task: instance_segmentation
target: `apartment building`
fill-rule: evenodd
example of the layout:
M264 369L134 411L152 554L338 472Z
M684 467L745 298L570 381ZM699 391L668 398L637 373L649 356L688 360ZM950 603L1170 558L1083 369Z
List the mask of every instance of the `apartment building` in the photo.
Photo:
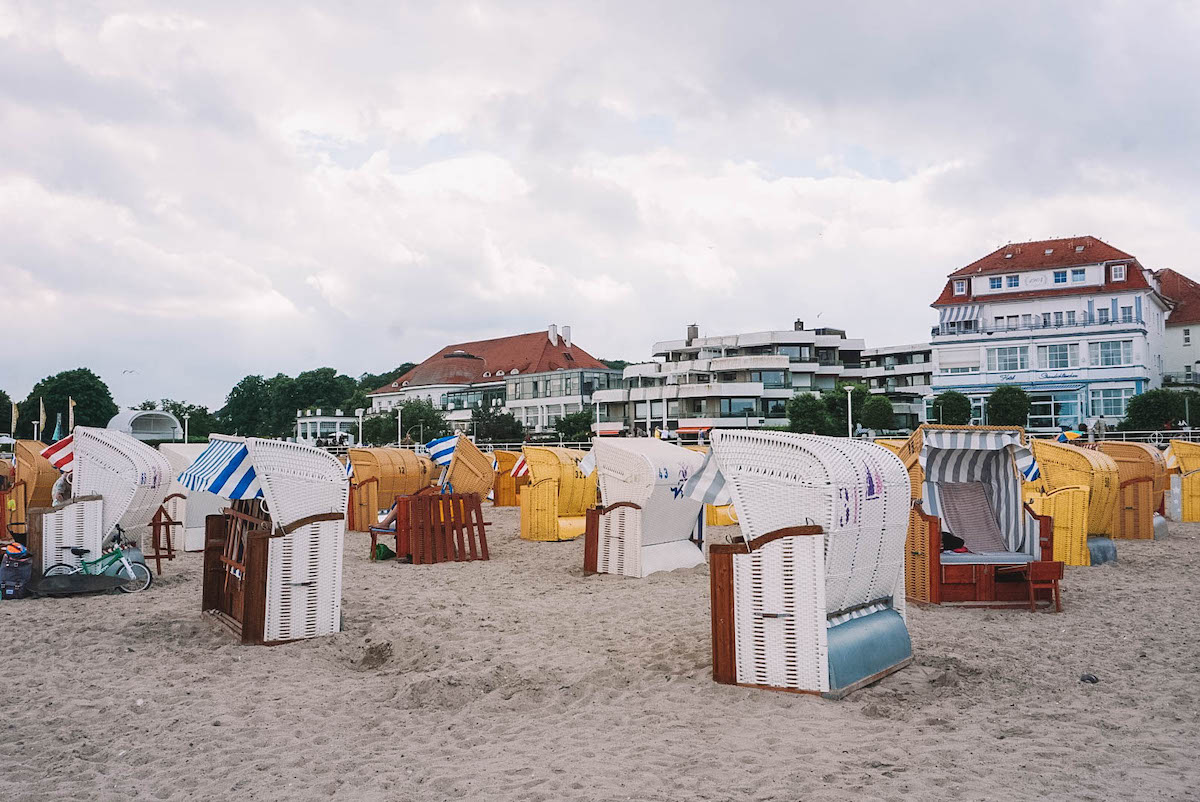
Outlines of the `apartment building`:
M1009 244L950 274L942 292L932 305L939 313L939 324L932 330L933 392L960 391L972 399L975 423L987 423L985 397L1000 384L1019 385L1031 394L1032 406L1027 426L1034 430L1051 431L1104 417L1110 424L1124 417L1131 396L1161 385L1164 371L1163 346L1169 301L1160 293L1156 277L1133 256L1091 236Z
M847 338L843 330L828 328L805 329L803 321L796 321L793 329L701 337L697 325L688 326L684 339L663 341L653 344L653 361L628 366L623 372L622 386L596 391L592 397L597 417L592 429L599 435L650 434L657 429L690 441L715 427L755 428L787 425L786 401L798 392L820 392L833 389L837 381L860 367L863 340Z
M895 415L895 429L914 429L926 420L927 399L932 395L932 349L929 343L919 343L864 349L861 354L861 367L847 370L846 378L863 382L873 395L883 395L891 401Z

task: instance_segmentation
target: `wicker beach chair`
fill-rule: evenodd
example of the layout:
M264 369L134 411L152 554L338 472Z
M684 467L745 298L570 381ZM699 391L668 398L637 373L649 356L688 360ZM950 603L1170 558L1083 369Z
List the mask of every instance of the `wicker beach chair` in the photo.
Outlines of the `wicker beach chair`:
M10 535L23 539L27 533L28 511L35 508L49 508L52 504L52 488L60 473L40 452L47 446L39 441L18 440L14 444L14 462L11 485L4 493L0 493L0 501L4 501L4 508L0 513L0 518L4 523L4 531L0 533L0 539L7 539Z
M460 434L444 478L443 485L447 492L466 495L477 494L482 500L491 492L496 476L490 455L485 454L467 437Z
M584 451L555 447L524 446L523 451L529 470L529 484L520 490L521 536L525 540L544 541L570 540L583 535L586 527L586 511L596 504L597 477L595 472L585 475L577 465L587 455Z
M352 531L367 531L378 522L380 512L390 507L397 496L410 496L437 483L439 470L429 458L408 449L392 448L350 448L347 455L353 469L351 478L348 526Z
M913 655L905 621L904 580L904 545L910 493L906 470L893 453L863 441L762 431L720 430L713 432L713 457L741 519L743 542L710 545L713 622L714 679L720 682L814 693L836 698L908 665ZM712 482L703 474L695 480L702 486Z
M1167 485L1166 461L1161 452L1150 444L1119 441L1103 441L1098 444L1098 449L1116 462L1119 476L1119 494L1115 512L1114 531L1117 537L1132 539L1154 539L1154 516L1162 505Z
M343 543L349 484L343 465L327 451L282 441L212 436L207 450L179 479L191 490L205 490L234 500L223 515L208 517L204 567L203 609L214 614L239 634L243 643L279 643L340 632Z
M493 505L497 507L514 507L519 506L519 490L529 484L529 477L525 475L516 478L512 474L512 470L521 456L520 452L508 451L495 451L491 452L497 464L497 473L494 489Z
M705 460L702 454L653 438L596 439L594 451L599 487L605 506L587 510L584 571L643 577L655 572L695 566L704 562L703 550L691 538L696 531L703 505L682 493L684 485Z
M229 501L213 494L201 491L191 492L176 479L172 479L164 505L171 520L178 521L182 523L182 548L186 551L203 551L207 516L221 513ZM172 477L176 477L191 465L208 445L203 443L163 443L158 448L171 466Z
M910 600L939 604L956 603L971 606L1035 606L1037 602L1049 602L1058 607L1058 581L1062 575L1063 562L1052 559L1056 553L1053 520L1022 503L1022 466L1032 465L1032 456L1025 444L1024 431L1018 427L943 426L926 424L918 428L898 454L909 474L912 502L907 544L906 587ZM941 499L943 484L981 483L988 502L988 511L1005 540L1005 548L987 553L956 553L943 550L942 531L967 539L953 528L963 522L944 515Z
M77 496L99 495L103 498L102 529L107 537L119 524L130 538L139 538L168 494L173 474L167 458L155 449L125 433L114 430L77 426L74 431L73 494Z
M1179 476L1181 508L1181 520L1185 522L1200 522L1200 443L1172 439L1170 443L1170 449L1177 464L1177 472Z
M1115 560L1116 550L1112 540L1119 530L1118 504L1120 495L1120 479L1117 464L1111 457L1097 450L1043 439L1035 439L1032 444L1032 449L1041 471L1040 482L1035 484L1040 491L1048 493L1067 487L1088 487L1088 512L1086 522L1086 533L1090 564L1096 565Z

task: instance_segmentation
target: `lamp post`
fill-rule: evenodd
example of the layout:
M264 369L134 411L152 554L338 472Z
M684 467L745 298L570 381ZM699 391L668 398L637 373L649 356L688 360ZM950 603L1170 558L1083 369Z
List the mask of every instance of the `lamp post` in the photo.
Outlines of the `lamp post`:
M190 414L185 412L182 417L184 422L183 431L183 439L184 443L189 443L188 428L189 424Z
M357 408L355 412L358 424L358 446L362 448L363 442L363 418L365 410L364 408Z
M847 402L847 415L848 437L853 438L852 415L852 397L853 385L848 385L844 387L846 392Z
M404 437L404 433L402 421L402 417L403 403L397 406L397 411L398 441L397 446L402 447Z

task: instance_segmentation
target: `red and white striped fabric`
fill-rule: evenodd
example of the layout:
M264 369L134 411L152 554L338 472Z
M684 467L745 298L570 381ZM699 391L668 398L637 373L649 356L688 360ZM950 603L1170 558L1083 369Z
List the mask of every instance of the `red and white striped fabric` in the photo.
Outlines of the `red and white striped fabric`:
M522 454L516 462L510 472L510 473L514 478L528 475L529 471L529 467L523 454Z
M64 471L70 471L73 467L73 435L69 435L46 448L41 453L54 467Z

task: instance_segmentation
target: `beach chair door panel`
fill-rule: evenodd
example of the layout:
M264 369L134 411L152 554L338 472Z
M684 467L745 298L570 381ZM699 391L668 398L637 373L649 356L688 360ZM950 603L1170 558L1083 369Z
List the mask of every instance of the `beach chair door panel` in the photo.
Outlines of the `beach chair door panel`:
M1121 490L1119 498L1120 529L1117 534L1122 538L1133 539L1153 539L1153 516L1154 508L1152 507L1153 481L1136 481L1125 485Z

